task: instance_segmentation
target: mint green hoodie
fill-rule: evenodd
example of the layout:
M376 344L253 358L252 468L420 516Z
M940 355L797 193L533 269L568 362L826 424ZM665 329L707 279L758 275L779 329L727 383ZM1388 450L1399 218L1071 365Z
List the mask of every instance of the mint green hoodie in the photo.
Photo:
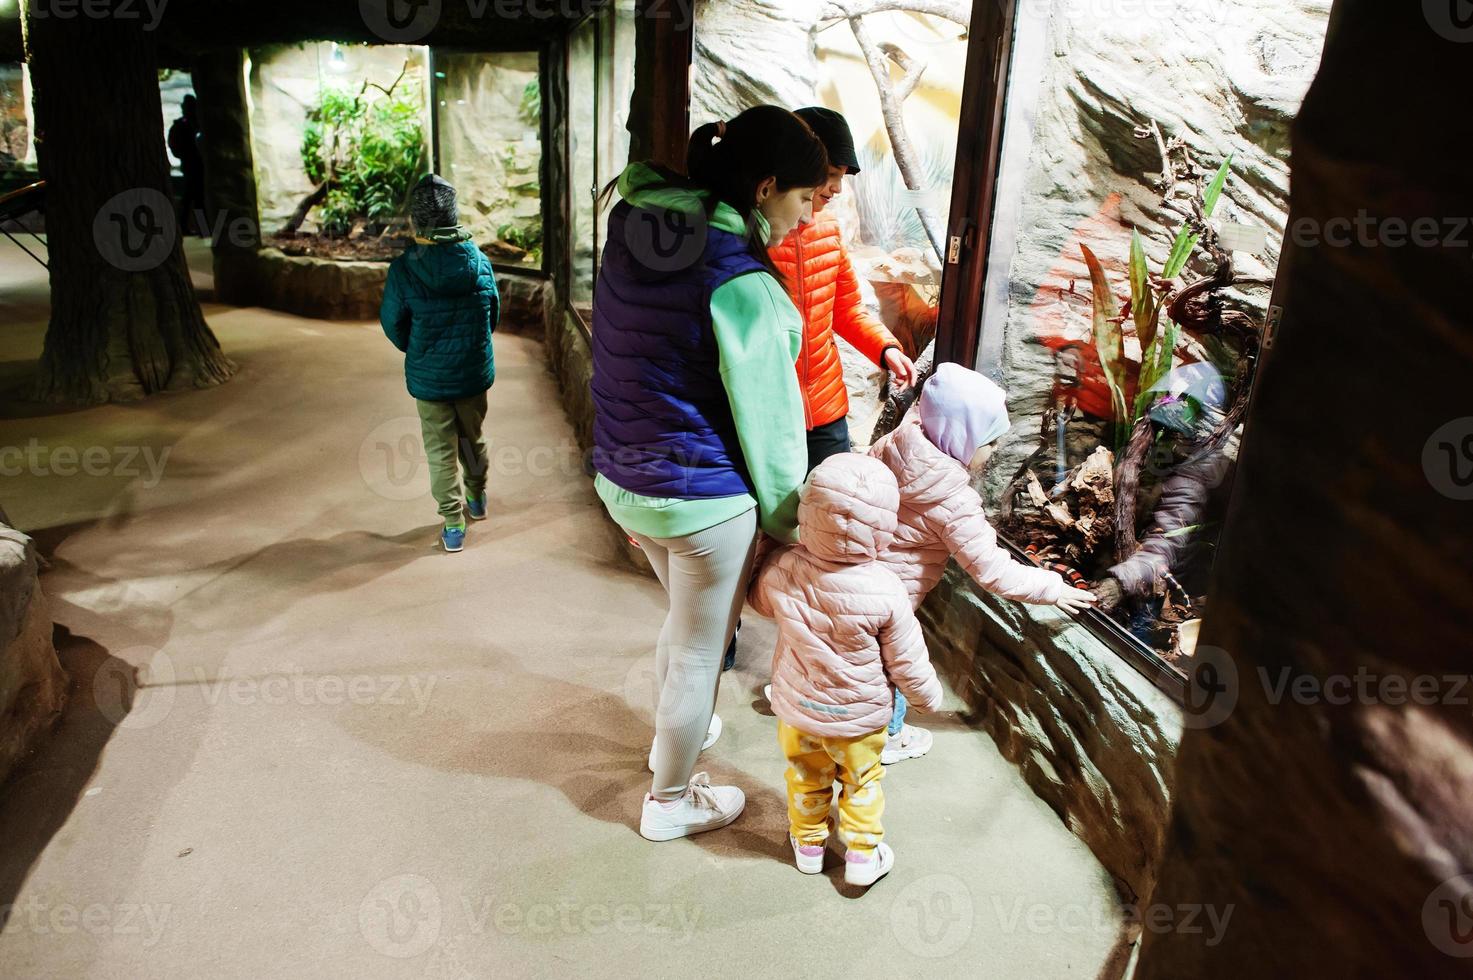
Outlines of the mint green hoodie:
M770 273L756 273L736 277L712 292L710 310L720 361L720 372L755 493L710 499L655 498L625 490L600 474L595 479L596 490L614 520L629 531L656 538L681 537L708 528L757 507L760 528L786 544L797 540L797 494L807 472L807 453L803 403L794 365L801 349L801 319L784 288ZM622 198L635 206L676 210L691 214L704 211L704 195L693 190L651 187L662 179L645 164L632 164L622 173L617 187ZM721 202L710 218L710 226L745 236L746 228L742 218L731 206ZM769 227L758 211L757 219L764 234Z

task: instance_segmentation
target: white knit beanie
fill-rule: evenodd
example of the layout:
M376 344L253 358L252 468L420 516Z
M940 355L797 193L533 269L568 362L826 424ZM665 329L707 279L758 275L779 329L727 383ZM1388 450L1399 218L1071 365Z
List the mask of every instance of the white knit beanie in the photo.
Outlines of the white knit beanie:
M965 466L969 464L977 449L997 440L1010 428L1005 392L987 377L954 363L940 364L930 379L926 381L919 400L918 408L921 424L926 437L941 450Z

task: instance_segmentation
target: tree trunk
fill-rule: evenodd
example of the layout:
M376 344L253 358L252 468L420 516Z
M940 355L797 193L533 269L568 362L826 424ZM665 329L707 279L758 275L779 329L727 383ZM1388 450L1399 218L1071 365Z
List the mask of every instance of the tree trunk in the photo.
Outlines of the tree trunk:
M227 380L235 369L205 322L186 269L168 180L154 42L135 6L123 6L100 18L84 8L63 19L47 5L27 4L23 25L34 94L38 163L47 184L47 218L52 309L41 361L36 396L44 401L93 403L137 398L157 391L213 385Z

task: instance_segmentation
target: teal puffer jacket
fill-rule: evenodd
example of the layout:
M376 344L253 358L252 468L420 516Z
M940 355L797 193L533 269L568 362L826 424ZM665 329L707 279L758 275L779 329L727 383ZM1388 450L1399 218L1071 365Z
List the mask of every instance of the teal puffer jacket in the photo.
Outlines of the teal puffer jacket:
M392 262L387 276L380 317L385 334L405 356L406 383L411 396L427 401L448 401L480 394L493 384L495 373L491 335L499 318L499 297L491 263L471 241L414 245Z

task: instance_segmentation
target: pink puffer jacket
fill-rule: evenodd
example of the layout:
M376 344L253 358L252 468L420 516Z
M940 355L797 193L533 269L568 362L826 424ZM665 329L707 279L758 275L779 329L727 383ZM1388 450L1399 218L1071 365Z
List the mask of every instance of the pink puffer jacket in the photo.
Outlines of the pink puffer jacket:
M983 589L1007 598L1035 604L1053 604L1061 597L1065 582L1058 573L1017 562L997 541L995 531L985 518L982 501L970 484L968 472L962 464L935 446L926 436L918 417L913 412L895 430L871 447L870 454L884 463L897 478L901 496L897 531L880 558L905 584L916 609L943 575L948 558L955 556L959 564Z
M892 712L894 683L918 709L934 711L940 707L942 690L903 584L875 558L894 532L899 494L894 477L880 462L859 454L848 453L831 457L814 470L802 491L798 515L801 544L775 550L755 579L748 598L756 612L778 621L778 641L772 668L772 706L776 716L804 733L825 737L858 738L888 726Z

